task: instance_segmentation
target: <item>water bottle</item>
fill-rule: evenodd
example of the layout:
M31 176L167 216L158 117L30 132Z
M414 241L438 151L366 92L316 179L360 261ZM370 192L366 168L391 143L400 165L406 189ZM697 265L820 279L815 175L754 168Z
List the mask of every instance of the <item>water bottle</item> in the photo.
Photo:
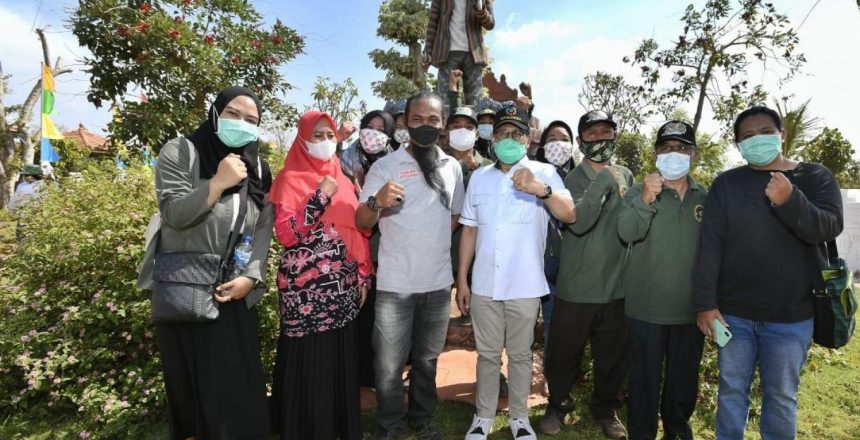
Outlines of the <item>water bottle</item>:
M231 272L230 279L231 280L243 275L249 264L251 258L252 248L251 244L253 238L249 235L243 235L241 241L236 247L233 254L233 268Z

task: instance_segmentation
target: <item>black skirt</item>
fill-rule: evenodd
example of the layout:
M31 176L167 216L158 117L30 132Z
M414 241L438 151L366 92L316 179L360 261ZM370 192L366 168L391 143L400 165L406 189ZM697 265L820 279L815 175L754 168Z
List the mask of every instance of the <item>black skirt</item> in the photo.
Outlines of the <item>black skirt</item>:
M271 406L273 432L280 432L280 439L299 440L330 440L339 438L344 440L361 439L360 393L357 367L356 336L356 321L352 320L345 328L293 338L280 335L274 373Z
M233 301L219 305L219 319L210 323L157 325L156 330L163 368L168 404L170 439L186 439L195 435L198 440L221 439L258 439L267 437L269 426L265 382L261 359L256 309L247 309L245 301Z

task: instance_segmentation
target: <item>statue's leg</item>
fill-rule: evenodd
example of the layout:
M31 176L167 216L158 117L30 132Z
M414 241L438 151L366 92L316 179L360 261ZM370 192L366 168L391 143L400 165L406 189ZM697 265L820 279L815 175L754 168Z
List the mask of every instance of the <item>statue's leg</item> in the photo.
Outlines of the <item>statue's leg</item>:
M466 53L462 65L461 69L463 72L464 93L465 103L468 105L473 106L481 95L483 90L483 84L482 82L484 65L475 64L471 53Z

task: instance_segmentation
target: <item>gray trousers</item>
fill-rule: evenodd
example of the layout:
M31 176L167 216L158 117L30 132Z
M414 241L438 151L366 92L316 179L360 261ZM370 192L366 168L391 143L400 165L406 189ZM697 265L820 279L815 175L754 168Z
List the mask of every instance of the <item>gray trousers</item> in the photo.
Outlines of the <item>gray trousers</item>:
M466 51L450 51L445 64L439 67L437 86L437 92L442 99L445 105L450 105L447 99L449 88L449 76L451 71L459 69L463 72L462 82L463 81L465 105L474 105L480 96L483 88L482 78L484 65L479 65L474 63L471 53ZM456 109L449 109L452 113Z
M540 306L540 298L533 298L496 301L488 297L472 294L470 304L473 326L478 354L476 403L477 415L483 418L494 418L498 405L499 383L502 349L507 351L508 359L509 413L512 418L527 418L527 400L531 390L533 360L532 345L534 338L534 328Z
M382 433L389 432L399 434L405 432L404 418L408 420L415 426L432 421L437 403L436 372L438 358L444 348L449 320L451 289L446 288L437 291L408 294L378 291L375 304L375 320L372 338L372 345L375 352L374 365L377 403L376 422ZM408 407L404 395L402 376L410 351L412 356L408 402Z

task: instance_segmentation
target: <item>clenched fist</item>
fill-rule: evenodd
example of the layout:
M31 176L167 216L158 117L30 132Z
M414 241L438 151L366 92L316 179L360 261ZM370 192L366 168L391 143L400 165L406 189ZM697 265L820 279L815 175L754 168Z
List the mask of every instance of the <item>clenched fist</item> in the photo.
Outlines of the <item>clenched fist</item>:
M378 206L385 209L399 205L405 196L404 187L400 184L393 181L389 181L376 193L375 198Z
M245 164L237 154L230 154L220 161L215 176L212 177L211 182L213 184L222 191L234 187L247 178L247 170Z
M643 202L650 205L656 201L656 197L662 192L664 178L658 173L653 173L646 176L643 181L643 185L642 198Z
M328 196L329 198L336 194L338 190L338 185L335 179L330 176L325 176L320 180L318 184L318 188Z
M546 193L546 187L544 183L537 179L535 177L531 170L527 168L522 168L513 173L512 179L516 190L540 197Z
M765 190L765 193L772 205L779 206L788 201L793 191L793 185L783 173L778 171L776 172L771 172L771 178Z

